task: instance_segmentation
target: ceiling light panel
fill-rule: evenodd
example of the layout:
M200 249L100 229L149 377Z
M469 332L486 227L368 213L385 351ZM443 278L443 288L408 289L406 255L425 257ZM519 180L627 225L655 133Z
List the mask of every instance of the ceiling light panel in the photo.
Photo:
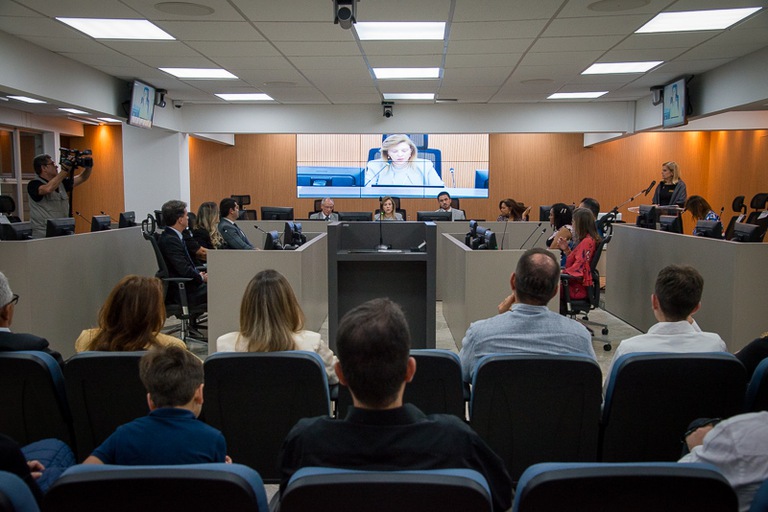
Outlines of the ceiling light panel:
M73 108L59 108L59 110L73 114L84 115L90 115L90 113L79 109Z
M582 74L614 74L637 73L644 73L654 68L663 63L663 61L645 61L641 62L626 62L604 63L596 63L590 66L589 68L582 72Z
M595 92L584 92L562 93L555 93L547 97L547 99L591 99L598 98L608 93L608 91L599 91Z
M383 93L384 100L434 100L435 94L433 93Z
M354 27L360 40L440 40L444 39L445 31L445 22L357 22Z
M274 101L273 98L266 94L262 93L217 93L216 96L224 100L229 101Z
M223 69L217 68L159 68L160 70L182 79L237 79L238 77L231 73Z
M27 103L34 104L39 104L46 103L45 101L37 99L24 96L13 95L9 95L8 98Z
M377 79L437 79L440 75L440 68L373 68L373 71Z
M678 32L690 31L719 30L725 29L758 11L762 7L753 7L751 8L726 9L674 12L666 12L660 13L635 32L639 33Z
M174 40L174 37L169 34L147 20L139 19L107 19L85 18L71 18L57 17L56 19L96 39L125 39L148 40Z

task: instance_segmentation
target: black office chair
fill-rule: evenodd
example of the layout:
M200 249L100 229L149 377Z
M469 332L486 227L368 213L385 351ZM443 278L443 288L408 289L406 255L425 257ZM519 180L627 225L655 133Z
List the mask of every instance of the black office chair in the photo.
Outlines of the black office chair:
M745 412L749 412L768 411L768 357L759 364L753 373L751 380L747 389Z
M739 222L743 223L746 217L747 209L746 205L744 203L745 196L741 195L734 198L731 206L733 211L738 214L731 217L725 230L724 239L729 240L733 238L735 223Z
M608 378L601 420L601 460L605 462L632 462L677 461L681 454L681 437L692 420L699 418L726 418L742 412L747 384L746 369L731 353L634 353L623 355L616 360Z
M257 472L241 464L227 464L223 462L183 465L133 466L105 465L77 465L70 468L53 484L44 498L43 509L49 512L99 512L107 510L111 512L167 512L180 509L186 512L234 511L268 512L268 505L263 482Z
M480 358L474 375L470 405L470 425L504 461L513 481L517 481L525 469L532 464L542 462L596 462L598 454L599 425L602 396L602 374L599 366L593 359L579 355L521 355L495 354Z
M750 200L750 205L753 210L749 215L746 221L747 224L754 224L760 226L760 238L764 237L768 228L768 213L765 208L768 204L768 193L758 193Z
M402 471L363 471L333 468L306 467L298 470L291 478L280 501L280 512L347 512L358 511L377 512L411 510L432 510L444 512L491 512L492 502L487 480L478 472L468 469L445 469Z
M716 467L710 464L653 462L612 464L596 463L553 463L533 465L525 471L516 489L513 512L550 512L559 511L582 512L605 511L640 512L655 511L696 512L703 510L715 512L735 512L738 508L737 496L729 483Z
M234 460L257 470L266 483L279 483L281 475L278 466L278 457L283 441L290 430L301 418L317 416L330 416L330 399L327 377L322 359L315 352L289 351L285 352L262 352L258 353L218 352L208 357L204 362L205 378L205 399L202 415L206 423L222 431L227 441L228 453Z
M4 214L8 218L9 222L14 223L22 222L21 221L20 217L12 214L16 211L16 205L14 200L11 196L7 195L0 195L0 214Z
M234 199L240 207L240 212L238 216L238 220L246 220L253 221L258 220L257 210L244 208L251 203L251 199L250 195L231 195L230 198Z
M0 352L0 431L13 439L22 446L45 438L56 438L68 444L74 450L75 445L71 418L62 371L55 359L47 353L35 351Z
M414 349L409 353L416 361L418 370L412 381L406 385L403 402L413 404L426 414L452 414L464 420L466 419L466 403L469 399L469 385L463 382L461 370L461 364L457 354L448 350L430 349ZM336 418L346 418L347 410L352 404L351 394L346 386L339 385L336 406Z
M161 279L163 286L164 301L166 309L166 318L173 316L180 320L178 325L162 330L167 334L179 333L179 337L186 343L193 341L201 343L207 343L207 338L195 328L199 326L204 326L207 312L207 304L198 304L190 307L187 296L185 283L191 282L192 278L171 277L167 264L163 256L158 243L158 236L156 232L156 219L149 215L141 224L143 237L151 243L158 267L155 277ZM193 333L192 325L195 329Z
M66 389L72 416L78 451L78 460L83 460L121 425L148 414L149 410L146 397L146 390L140 379L139 372L139 361L145 352L111 352L94 351L79 353L67 360L63 370Z
M582 299L571 299L569 284L574 277L567 274L561 274L562 291L567 308L566 315L582 323L590 332L594 337L594 332L589 326L602 327L601 333L606 336L609 332L607 324L591 321L588 314L599 307L600 295L600 275L597 267L602 253L606 244L610 242L611 236L609 235L598 243L590 262L590 267L593 284L587 288L587 297ZM611 343L607 340L599 340L604 343L603 347L605 351L611 351ZM576 315L584 315L579 318Z

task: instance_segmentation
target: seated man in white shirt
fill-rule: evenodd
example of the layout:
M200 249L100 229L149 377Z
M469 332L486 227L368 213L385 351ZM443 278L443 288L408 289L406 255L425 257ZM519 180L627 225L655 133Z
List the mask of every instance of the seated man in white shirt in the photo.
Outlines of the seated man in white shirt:
M739 501L739 512L748 511L757 490L764 480L768 479L768 412L762 411L734 416L713 426L712 421L686 434L685 440L690 452L678 461L682 463L710 463L717 467L735 490Z
M703 289L703 278L695 268L688 266L669 265L659 272L651 299L652 308L658 323L650 327L646 334L636 336L622 341L616 350L605 380L606 387L615 361L622 355L637 352L660 352L673 353L718 352L727 350L725 342L715 333L702 332L690 317L700 308Z

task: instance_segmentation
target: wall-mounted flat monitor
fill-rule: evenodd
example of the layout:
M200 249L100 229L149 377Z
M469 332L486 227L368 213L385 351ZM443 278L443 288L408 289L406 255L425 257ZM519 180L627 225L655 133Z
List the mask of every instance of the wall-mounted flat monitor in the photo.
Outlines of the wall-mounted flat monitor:
M0 240L27 240L32 238L33 229L31 223L32 222L15 222L17 223L0 224Z
M283 207L264 206L260 207L262 220L282 220L286 221L294 219L294 211L292 207Z
M660 215L659 220L660 230L679 234L683 234L683 230L682 217L678 215Z
M134 80L132 86L130 106L128 121L129 125L145 128L151 128L153 121L155 102L156 88L139 80Z
M46 225L46 238L51 237L70 235L74 234L75 230L75 219L71 217L65 217L63 218L56 218L48 219Z
M429 221L433 222L438 221L452 221L452 213L448 211L441 210L437 211L417 211L417 221Z
M119 218L118 227L123 228L136 226L135 217L135 212L133 211L120 212Z
M662 124L664 128L670 128L680 126L687 124L688 104L688 93L686 85L686 78L684 77L669 83L664 86L663 95L663 122Z
M92 217L91 228L91 232L103 231L111 229L111 219L109 215L95 215Z
M372 221L372 212L338 212L340 222L341 221L347 222L350 221Z
M489 134L375 134L298 134L296 140L297 182L297 197L302 198L373 198L383 196L393 196L405 198L435 198L440 191L447 190L453 198L487 198L489 190Z

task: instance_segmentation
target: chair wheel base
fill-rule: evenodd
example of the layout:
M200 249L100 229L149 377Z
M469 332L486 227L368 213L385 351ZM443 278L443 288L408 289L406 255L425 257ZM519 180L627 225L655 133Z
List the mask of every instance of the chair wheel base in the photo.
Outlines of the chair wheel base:
M603 345L603 347L604 351L609 352L607 351L611 351L612 347L610 343L607 343Z

